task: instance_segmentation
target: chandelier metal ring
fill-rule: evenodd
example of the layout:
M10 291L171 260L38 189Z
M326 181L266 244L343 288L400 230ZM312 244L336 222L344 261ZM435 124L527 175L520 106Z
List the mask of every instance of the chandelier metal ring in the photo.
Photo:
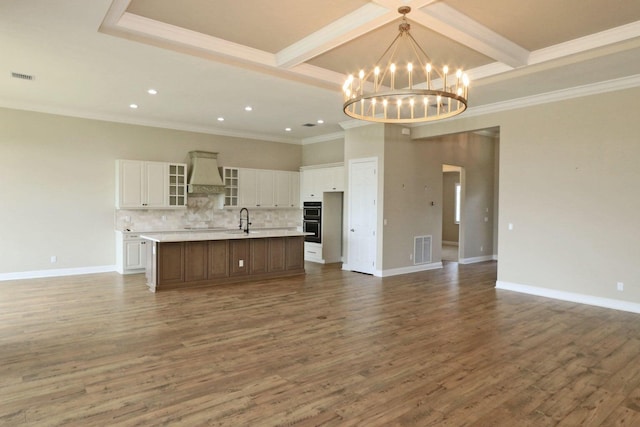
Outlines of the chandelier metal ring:
M460 69L453 75L449 75L449 66L442 66L442 73L431 65L431 60L410 33L410 27L405 15L410 11L410 7L404 6L397 10L404 16L399 26L399 33L379 59L378 64L390 53L386 67L377 66L366 74L363 68L357 76L349 75L343 86L344 101L343 112L353 118L366 121L388 123L412 123L433 121L450 118L467 110L469 78ZM405 43L413 56L413 60L408 60L403 66L398 66L397 52L399 43ZM423 80L418 80L421 75Z

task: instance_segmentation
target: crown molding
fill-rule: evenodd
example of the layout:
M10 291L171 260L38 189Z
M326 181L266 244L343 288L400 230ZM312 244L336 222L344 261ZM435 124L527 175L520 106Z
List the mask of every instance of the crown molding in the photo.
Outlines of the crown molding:
M84 110L53 107L33 104L4 102L0 101L0 108L4 108L42 113L77 118L102 121L134 125L199 133L263 141L301 145L303 140L294 138L286 138L256 133L222 129L211 127L192 125L179 122L172 122L164 120L159 120L132 118L122 115L101 114L91 113Z
M339 139L344 138L344 130L339 132L331 133L313 137L305 138L302 139L302 145L307 145L316 143L320 142L324 142L331 141Z
M607 30L579 38L538 50L532 52L529 58L529 64L531 65L556 59L610 45L632 39L640 37L640 21L639 21Z
M627 89L640 86L640 74L637 75L586 85L525 97L510 100L476 107L472 107L466 110L464 115L455 117L447 120L455 120L463 118L516 109L581 97Z

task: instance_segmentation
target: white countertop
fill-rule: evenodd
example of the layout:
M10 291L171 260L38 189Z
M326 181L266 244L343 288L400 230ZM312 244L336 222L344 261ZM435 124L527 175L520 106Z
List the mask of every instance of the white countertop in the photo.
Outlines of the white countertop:
M162 232L154 232L140 233L140 237L157 242L203 241L214 240L226 240L256 238L280 237L312 235L313 233L299 231L291 229L256 229L250 231L248 234L240 230L200 230L184 231Z

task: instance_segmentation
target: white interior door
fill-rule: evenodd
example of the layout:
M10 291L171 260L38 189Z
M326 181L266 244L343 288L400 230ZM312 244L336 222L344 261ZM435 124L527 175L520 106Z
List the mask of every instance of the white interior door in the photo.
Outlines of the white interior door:
M376 228L377 224L377 159L350 160L349 183L349 221L348 244L348 266L350 270L374 275L377 250Z

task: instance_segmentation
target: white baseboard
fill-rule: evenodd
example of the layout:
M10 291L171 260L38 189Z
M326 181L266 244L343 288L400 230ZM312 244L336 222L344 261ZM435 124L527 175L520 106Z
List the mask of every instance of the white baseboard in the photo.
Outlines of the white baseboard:
M492 256L492 260L497 261L498 261L498 256L499 255L495 254Z
M636 313L640 313L640 304L631 302L576 293L561 291L551 289L500 281L496 281L496 289L513 291L533 295L577 303L624 311Z
M110 272L115 272L117 269L116 265L108 265L106 266L99 266L75 268L61 269L40 270L20 272L10 273L0 273L0 281L41 278L66 276L75 275L92 274Z
M488 256L483 256L467 258L463 258L459 260L459 264L469 264L488 261L494 260L494 256L492 255L486 255Z
M380 277L386 277L398 275L418 272L431 270L443 268L442 262L435 262L433 263L423 264L406 267L394 268L395 269L377 270L374 274L375 276Z

